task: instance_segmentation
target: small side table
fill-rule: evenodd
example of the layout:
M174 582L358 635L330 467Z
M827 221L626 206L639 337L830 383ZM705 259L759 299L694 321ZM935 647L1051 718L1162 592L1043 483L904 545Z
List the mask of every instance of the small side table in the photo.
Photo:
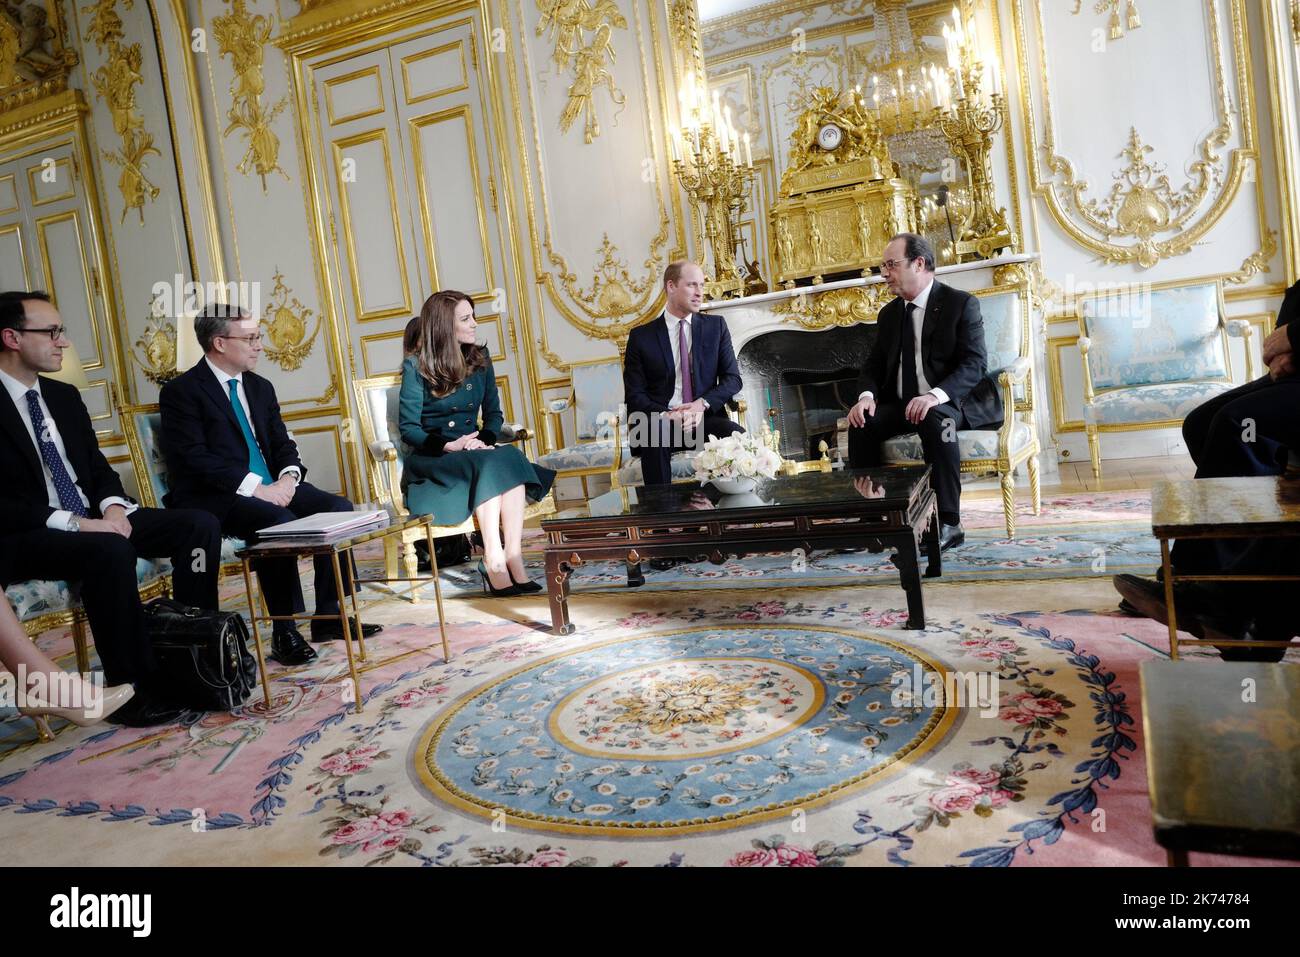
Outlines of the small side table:
M327 620L336 616L302 614L286 616L257 615L251 565L259 559L274 557L330 556L339 602L338 618L347 655L350 678L353 683L356 713L363 712L362 697L356 660L366 661L357 595L358 589L364 584L425 581L425 578L354 578L351 596L352 616L357 623L356 639L358 654L354 655L347 603L343 591L342 558L347 557L350 569L355 567L352 552L358 546L422 526L428 542L444 661L450 660L443 604L431 526L428 515L391 516L384 521L331 536L311 538L274 539L247 546L235 553L242 562L253 638L265 702L268 708L271 704L263 651L258 626L258 622Z
M1258 582L1267 581L1300 581L1299 575L1174 575L1170 561L1170 539L1240 539L1300 537L1300 481L1271 477L1233 477L1154 483L1152 490L1152 532L1160 541L1170 644L1170 658L1177 660L1179 645L1212 644L1223 647L1300 647L1292 641L1219 640L1211 642L1193 638L1178 638L1173 588L1175 582L1202 581Z
M1151 660L1141 663L1141 695L1148 776L1155 840L1168 851L1170 866L1187 866L1187 854L1191 851L1300 861L1300 668L1288 664L1235 662L1219 664Z

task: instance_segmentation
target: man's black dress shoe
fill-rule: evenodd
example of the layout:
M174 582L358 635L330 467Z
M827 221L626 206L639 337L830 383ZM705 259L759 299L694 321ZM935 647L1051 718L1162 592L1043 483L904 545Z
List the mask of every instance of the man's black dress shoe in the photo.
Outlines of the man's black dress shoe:
M1222 596L1199 583L1174 583L1174 597L1178 628L1198 638L1207 639L1215 636L1235 640L1243 637L1248 623L1235 615L1234 609L1223 603ZM1168 619L1163 583L1127 574L1113 576L1113 584L1122 597L1121 610L1127 613L1140 615L1167 625Z
M317 654L310 646L296 628L273 631L270 658L284 665L291 666L305 664L316 660Z
M313 620L310 627L311 641L318 642L341 640L343 636L340 621L336 618ZM379 633L382 629L383 625L362 623L362 635L367 638ZM355 636L356 622L355 617L349 616L350 629Z
M1235 646L1216 646L1223 660L1231 662L1257 662L1276 663L1281 661L1287 652L1287 648L1254 648ZM1291 638L1292 628L1270 627L1256 620L1240 634L1219 635L1213 626L1206 626L1206 637L1209 641L1219 637L1225 637L1251 641L1285 641Z
M941 551L945 551L950 548L958 546L964 543L965 539L965 534L964 529L960 524L954 525L941 524L939 539Z
M659 571L667 571L682 565L691 564L691 560L684 558L656 558L649 561L652 569Z
M139 690L137 690L134 696L122 707L104 719L117 725L140 728L157 726L175 722L185 713L186 709Z

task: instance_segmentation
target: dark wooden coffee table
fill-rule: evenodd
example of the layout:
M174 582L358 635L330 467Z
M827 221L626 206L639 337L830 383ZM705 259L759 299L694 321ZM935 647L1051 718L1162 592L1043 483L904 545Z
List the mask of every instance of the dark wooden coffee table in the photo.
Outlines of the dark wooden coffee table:
M585 507L565 511L544 520L547 590L555 634L568 634L575 630L569 618L569 578L574 568L593 560L624 560L631 567L652 558L683 558L720 564L730 557L765 552L882 546L896 548L901 581L908 598L908 629L925 628L918 553L923 542L929 561L925 577L939 577L941 566L936 498L929 482L930 466L806 473L762 481L752 494L724 496L711 486L689 483L615 490L590 500Z

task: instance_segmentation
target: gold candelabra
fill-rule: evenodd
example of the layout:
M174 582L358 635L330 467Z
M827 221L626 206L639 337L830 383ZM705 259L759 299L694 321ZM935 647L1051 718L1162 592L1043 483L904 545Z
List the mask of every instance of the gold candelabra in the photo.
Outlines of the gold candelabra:
M1016 238L1007 221L1005 209L996 206L991 155L993 138L1005 121L1006 102L1002 92L996 57L981 55L976 24L972 15L963 28L958 9L953 7L953 27L943 26L948 58L948 76L936 76L938 92L934 118L956 156L962 160L967 170L971 213L963 223L954 253L958 262L964 257L979 259L991 257L996 251L1016 245Z
M745 279L736 263L736 249L741 241L739 223L753 186L754 172L748 132L741 139L732 124L729 108L719 108L718 93L714 93L711 110L703 91L691 72L680 92L683 126L679 136L670 136L674 171L693 204L700 209L707 244L713 259L713 275L706 290L711 298L725 298L744 294Z

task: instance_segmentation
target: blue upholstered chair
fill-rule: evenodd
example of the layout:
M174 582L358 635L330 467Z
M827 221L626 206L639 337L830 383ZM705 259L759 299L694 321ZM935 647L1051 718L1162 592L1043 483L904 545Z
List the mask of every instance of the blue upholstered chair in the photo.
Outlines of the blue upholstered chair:
M1221 282L1216 281L1139 291L1130 295L1101 296L1083 301L1079 310L1080 336L1078 343L1083 362L1085 395L1084 418L1094 476L1101 478L1099 434L1103 432L1129 431L1180 427L1187 414L1205 401L1233 388L1227 336L1245 339L1249 376L1254 378L1253 357L1250 352L1251 325L1243 320L1225 320Z
M157 403L121 407L120 416L137 481L139 500L144 507L163 508L163 500L169 489L166 462L158 442L161 417ZM242 564L234 554L246 544L241 538L228 537L222 539L221 562L221 574L242 569Z
M624 400L621 360L616 358L577 362L566 366L572 383L569 397L552 400L539 410L539 418L544 424L545 448L537 463L557 472L557 479L581 478L586 491L586 478L595 475L608 475L612 487L618 487L620 467L630 456L620 423L620 413ZM576 428L574 440L561 447L559 443L562 433L561 414L572 409Z
M1006 529L1009 538L1015 535L1014 471L1023 462L1027 467L1034 515L1039 515L1041 507L1038 454L1040 447L1035 426L1028 290L1025 284L1008 284L977 291L984 325L989 377L996 383L1002 395L1005 412L1003 425L998 430L962 430L957 433L962 472L981 474L996 472L1000 478ZM891 438L884 443L884 461L893 464L916 464L924 461L919 433L910 433Z

